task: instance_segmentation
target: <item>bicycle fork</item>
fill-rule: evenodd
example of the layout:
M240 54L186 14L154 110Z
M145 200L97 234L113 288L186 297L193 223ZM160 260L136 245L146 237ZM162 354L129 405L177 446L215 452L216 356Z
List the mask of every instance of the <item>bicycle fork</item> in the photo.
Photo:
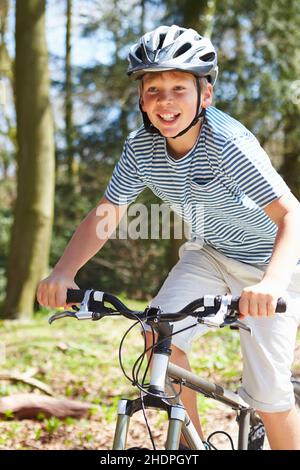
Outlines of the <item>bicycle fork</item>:
M173 450L178 449L182 425L185 419L185 409L181 404L171 405L158 396L156 397L147 395L147 396L135 400L121 399L118 405L118 414L113 446L113 450L124 450L126 447L127 437L129 428L130 420L133 414L145 407L146 408L153 408L166 411L168 413L169 421L166 445L166 449Z
M165 383L169 359L171 352L171 340L170 336L173 328L170 324L166 322L155 326L158 332L158 341L155 347L151 371L151 376L149 390L149 394L135 400L122 399L119 403L118 408L118 414L113 446L113 450L124 450L126 446L127 436L129 427L130 419L134 413L144 408L152 408L167 411L169 423L166 444L166 449L171 450L178 449L182 425L185 421L186 416L185 409L182 405L177 403L171 404L164 398L165 394Z

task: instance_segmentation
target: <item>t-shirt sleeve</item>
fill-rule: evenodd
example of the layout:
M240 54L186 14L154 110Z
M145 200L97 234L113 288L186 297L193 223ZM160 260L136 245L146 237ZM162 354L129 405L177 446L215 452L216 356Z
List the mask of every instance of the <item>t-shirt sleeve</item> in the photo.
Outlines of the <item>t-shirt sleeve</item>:
M273 201L277 199L285 193L290 191L288 186L274 168L267 154L253 135L251 133L241 135L227 141L223 147L222 158L222 164L223 170L230 178L236 182L240 190L255 202L259 206L263 208Z
M115 167L110 181L105 192L105 196L108 200L117 205L125 205L134 201L138 195L142 192L146 185L141 179L138 174L137 165L133 149L131 148L128 139L124 146L121 158Z

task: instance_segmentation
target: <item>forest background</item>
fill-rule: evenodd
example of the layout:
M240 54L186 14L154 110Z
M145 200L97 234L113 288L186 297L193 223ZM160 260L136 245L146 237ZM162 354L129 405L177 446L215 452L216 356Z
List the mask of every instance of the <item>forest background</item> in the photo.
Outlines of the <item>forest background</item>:
M30 317L37 308L35 297L37 283L55 265L76 227L102 196L129 132L141 125L136 84L129 81L126 73L128 48L144 32L162 24L177 24L193 28L210 37L218 51L220 74L215 88L214 105L239 120L255 134L296 196L300 198L300 3L296 0L261 1L213 0L134 0L105 2L98 0L0 0L0 299L1 317L8 318ZM78 274L76 280L81 287L93 286L132 298L148 300L156 293L170 268L176 261L179 246L182 240L170 239L111 240ZM137 201L148 205L161 202L149 191L144 191Z

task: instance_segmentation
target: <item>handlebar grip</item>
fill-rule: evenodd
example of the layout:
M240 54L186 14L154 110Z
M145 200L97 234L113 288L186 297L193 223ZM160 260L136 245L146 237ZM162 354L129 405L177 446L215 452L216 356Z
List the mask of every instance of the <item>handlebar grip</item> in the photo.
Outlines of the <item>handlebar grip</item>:
M277 302L276 309L276 313L282 313L286 312L287 306L286 301L281 297L279 297ZM239 303L240 297L234 297L236 298L232 298L232 302L231 303L235 310L239 311Z
M67 292L67 296L66 303L80 303L83 301L85 293L85 290L79 289L68 289Z

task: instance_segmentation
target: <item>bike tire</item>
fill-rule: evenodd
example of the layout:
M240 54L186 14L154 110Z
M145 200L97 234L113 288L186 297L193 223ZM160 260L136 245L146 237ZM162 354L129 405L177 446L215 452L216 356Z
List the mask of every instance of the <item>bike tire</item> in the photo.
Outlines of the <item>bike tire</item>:
M265 433L265 428L262 422L263 421L261 421L256 424L252 426L251 426L248 438L248 450L263 450L266 432Z

